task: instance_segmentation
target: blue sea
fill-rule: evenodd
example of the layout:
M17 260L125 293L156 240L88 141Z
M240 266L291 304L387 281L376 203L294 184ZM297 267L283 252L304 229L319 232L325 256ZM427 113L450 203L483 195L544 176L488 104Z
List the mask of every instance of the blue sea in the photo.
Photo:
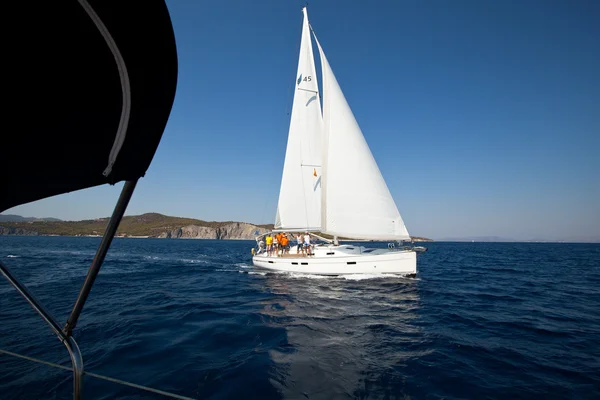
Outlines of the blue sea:
M364 275L347 278L304 275L267 274L251 268L251 241L137 239L115 239L75 331L88 371L198 399L600 399L600 244L492 243L427 243L428 251L418 257L418 278ZM100 239L57 237L0 237L0 260L17 275L64 325ZM0 348L68 366L71 362L63 345L15 290L0 275ZM0 354L0 399L72 399L72 373ZM86 399L159 399L163 397L86 376L84 392Z

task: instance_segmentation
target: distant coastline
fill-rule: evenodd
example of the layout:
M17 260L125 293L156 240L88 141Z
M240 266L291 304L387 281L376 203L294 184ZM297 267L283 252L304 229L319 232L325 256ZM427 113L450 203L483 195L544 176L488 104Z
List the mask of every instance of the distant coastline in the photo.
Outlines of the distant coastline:
M127 238L157 238L180 239L252 240L258 234L264 234L273 229L273 224L260 225L243 222L229 221L224 222L208 221L186 218L167 216L157 213L147 213L142 215L126 216L121 221L116 237ZM100 237L104 232L109 218L99 218L91 220L73 221L64 221L53 218L26 218L15 215L0 215L0 235L31 236L65 236ZM421 237L411 237L416 242L432 242L432 239Z

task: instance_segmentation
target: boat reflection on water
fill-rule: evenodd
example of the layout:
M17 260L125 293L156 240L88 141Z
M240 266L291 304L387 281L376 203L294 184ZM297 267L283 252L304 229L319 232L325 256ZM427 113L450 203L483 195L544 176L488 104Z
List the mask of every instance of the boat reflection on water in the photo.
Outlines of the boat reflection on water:
M287 341L269 351L274 367L271 374L271 382L280 391L284 398L313 398L378 397L392 394L396 396L402 393L406 382L405 369L408 361L427 353L417 321L419 307L418 280L402 278L387 278L353 280L273 273L265 276L266 287L274 296L264 302L263 314L266 323L274 327L287 329Z

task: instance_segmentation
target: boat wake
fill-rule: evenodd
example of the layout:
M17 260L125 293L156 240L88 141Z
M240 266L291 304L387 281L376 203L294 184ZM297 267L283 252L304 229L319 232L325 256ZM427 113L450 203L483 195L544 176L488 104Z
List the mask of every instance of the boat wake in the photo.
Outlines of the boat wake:
M387 279L392 278L396 278L406 280L420 280L415 277L410 277L405 275L399 274L351 274L353 275L348 275L338 276L341 278L348 280L361 281L359 280L378 279L385 278Z
M209 262L205 260L191 259L179 259L178 261L185 263L198 264L209 264Z
M258 275L265 276L269 273L261 271L260 272L256 271L237 271L240 273L247 273L249 275Z

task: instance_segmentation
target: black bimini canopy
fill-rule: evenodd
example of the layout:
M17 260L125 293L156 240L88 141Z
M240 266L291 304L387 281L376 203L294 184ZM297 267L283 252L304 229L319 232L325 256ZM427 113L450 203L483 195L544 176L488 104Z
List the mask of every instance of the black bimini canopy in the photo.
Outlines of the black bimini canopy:
M144 175L155 153L168 119L174 99L177 80L177 53L173 30L167 7L162 0L127 1L119 0L62 0L52 1L14 2L2 12L5 19L10 20L11 32L3 41L3 117L0 141L0 212L17 205L68 192L103 184L136 179Z

